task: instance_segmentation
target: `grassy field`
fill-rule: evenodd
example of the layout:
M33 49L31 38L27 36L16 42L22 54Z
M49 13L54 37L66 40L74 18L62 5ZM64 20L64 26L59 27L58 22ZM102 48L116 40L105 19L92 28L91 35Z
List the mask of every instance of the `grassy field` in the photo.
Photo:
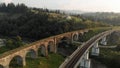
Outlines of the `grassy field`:
M120 30L120 26L116 26L112 27L112 28L116 30Z
M25 63L28 64L24 67L13 67L16 68L58 68L59 66L64 60L63 56L62 56L58 54L49 54L48 58L44 57L39 57L35 59L27 58L27 62Z

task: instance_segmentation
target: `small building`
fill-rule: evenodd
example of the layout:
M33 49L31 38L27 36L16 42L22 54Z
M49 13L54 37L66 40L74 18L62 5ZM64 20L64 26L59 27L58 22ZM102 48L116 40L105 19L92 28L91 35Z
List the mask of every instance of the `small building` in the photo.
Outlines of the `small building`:
M69 16L66 16L66 19L72 19L71 16L67 15Z

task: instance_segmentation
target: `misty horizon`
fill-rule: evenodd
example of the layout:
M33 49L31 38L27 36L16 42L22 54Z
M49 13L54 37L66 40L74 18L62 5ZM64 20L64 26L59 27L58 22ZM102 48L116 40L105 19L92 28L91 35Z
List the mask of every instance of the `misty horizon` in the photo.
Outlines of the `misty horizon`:
M5 4L11 3L18 4L19 3L23 3L29 7L44 8L46 8L54 10L56 9L61 10L77 10L87 12L112 12L119 13L120 11L120 7L119 9L120 3L119 5L120 1L119 0L115 1L116 0L111 0L107 1L103 0L91 0L93 1L89 0L62 0L58 1L54 0L50 1L40 0L32 1L34 0L18 0L20 1L16 0L1 0L0 3L7 3Z

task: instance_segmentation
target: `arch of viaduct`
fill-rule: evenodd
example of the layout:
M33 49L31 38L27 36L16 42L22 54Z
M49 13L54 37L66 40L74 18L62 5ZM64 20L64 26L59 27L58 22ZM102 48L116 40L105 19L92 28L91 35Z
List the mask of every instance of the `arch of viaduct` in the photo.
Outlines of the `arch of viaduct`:
M25 58L28 52L30 52L34 53L35 56L31 55L31 57L36 58L38 55L38 50L40 47L42 55L47 56L48 56L48 52L51 52L56 53L57 51L57 46L60 41L61 43L61 39L65 37L67 37L69 42L73 42L74 40L78 40L79 35L84 34L82 33L87 32L90 30L88 29L83 29L85 30L81 30L70 32L69 32L62 34L54 36L40 40L24 46L22 47L20 47L16 49L12 50L8 52L6 52L0 55L0 68L9 68L10 63L13 58L17 57L19 59L20 58L22 59L18 61L22 61L22 65L25 66L26 64L26 58Z

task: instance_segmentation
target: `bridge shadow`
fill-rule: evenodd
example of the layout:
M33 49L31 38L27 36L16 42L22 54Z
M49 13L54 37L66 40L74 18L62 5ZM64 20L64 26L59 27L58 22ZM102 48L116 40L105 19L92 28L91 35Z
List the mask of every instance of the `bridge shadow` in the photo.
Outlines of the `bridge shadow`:
M38 49L38 57L44 57L46 53L45 52L46 48L45 50L45 45L43 43Z
M51 40L48 44L47 51L48 49L48 54L53 53L55 52L55 48L53 40L52 42Z
M9 68L10 68L23 67L23 60L21 56L16 56L10 61Z
M57 49L58 48L57 52L65 57L70 56L68 55L72 54L73 50L77 49L73 46L75 45L71 45L73 44L71 43L69 38L65 37L64 37L59 41L61 41L58 45Z
M35 59L37 56L36 52L32 49L30 49L26 55L26 58L30 58Z

